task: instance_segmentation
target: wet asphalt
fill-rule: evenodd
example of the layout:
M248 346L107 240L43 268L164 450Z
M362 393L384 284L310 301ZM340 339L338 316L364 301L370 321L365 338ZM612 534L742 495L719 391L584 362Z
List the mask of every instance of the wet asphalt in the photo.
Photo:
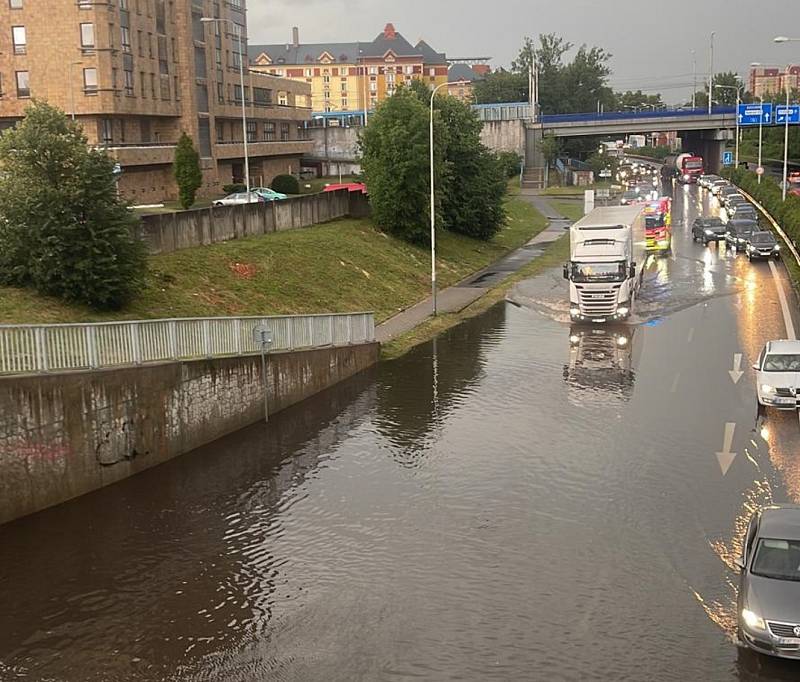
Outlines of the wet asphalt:
M751 264L720 246L701 247L689 237L695 215L717 213L716 203L695 187L675 189L673 255L650 264L635 320L620 329L571 328L560 270L520 284L505 302L422 347L246 431L112 487L0 528L0 679L70 680L798 680L800 664L772 661L738 649L733 641L737 577L732 564L748 517L759 504L800 500L800 423L793 413L758 419L751 366L766 340L787 336L774 277L768 263ZM735 424L730 468L725 475L718 458L727 424ZM745 375L736 385L729 374L739 353ZM779 279L795 312L795 298L779 267Z

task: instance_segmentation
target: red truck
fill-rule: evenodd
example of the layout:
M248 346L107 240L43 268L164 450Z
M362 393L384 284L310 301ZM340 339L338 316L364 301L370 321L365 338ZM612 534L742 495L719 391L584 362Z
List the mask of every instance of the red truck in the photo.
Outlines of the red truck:
M672 174L677 178L678 182L686 184L696 184L699 176L705 173L703 158L690 153L682 153L684 154L670 156L666 157L664 169L669 169Z

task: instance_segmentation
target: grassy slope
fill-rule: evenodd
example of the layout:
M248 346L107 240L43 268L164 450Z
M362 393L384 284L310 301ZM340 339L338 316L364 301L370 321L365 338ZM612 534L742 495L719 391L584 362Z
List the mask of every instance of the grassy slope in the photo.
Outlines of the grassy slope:
M281 314L373 310L380 321L424 298L429 291L429 250L409 245L378 231L366 220L344 220L310 228L190 249L151 258L146 290L125 310L116 314L100 314L79 306L73 306L19 289L0 287L0 323L40 323L181 317ZM443 232L438 239L439 279L444 287L489 264L543 229L547 221L513 190L506 201L509 218L507 225L490 244ZM239 263L239 269L245 276L233 270Z
M576 221L584 216L584 206L582 202L568 201L550 201L551 206L557 211L571 220Z

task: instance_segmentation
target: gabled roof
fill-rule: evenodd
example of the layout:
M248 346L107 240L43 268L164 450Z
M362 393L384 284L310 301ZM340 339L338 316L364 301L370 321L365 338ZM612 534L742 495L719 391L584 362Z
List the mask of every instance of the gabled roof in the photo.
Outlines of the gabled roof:
M427 64L447 64L447 59L445 54L436 52L428 43L423 40L420 40L415 47L416 51L424 57L424 62Z
M483 77L477 73L467 64L454 64L449 68L448 75L448 81L451 83L463 81L473 82L477 80L483 80Z
M387 24L384 30L370 43L361 44L362 57L366 57L381 58L391 51L398 57L417 56L422 56L420 52L416 49L399 33L394 28L393 24Z
M290 44L266 45L248 45L248 52L251 62L255 61L262 53L268 56L273 66L290 65L314 65L319 64L319 58L327 52L333 59L333 63L344 63L355 64L359 57L360 43L355 43L325 43L300 45L296 47Z

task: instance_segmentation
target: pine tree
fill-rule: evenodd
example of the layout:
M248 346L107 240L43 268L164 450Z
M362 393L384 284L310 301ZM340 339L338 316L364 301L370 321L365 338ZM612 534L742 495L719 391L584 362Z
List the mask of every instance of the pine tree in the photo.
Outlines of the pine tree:
M197 191L202 184L202 172L200 166L199 154L195 148L192 139L183 131L177 144L173 169L174 174L179 190L179 203L183 209L187 209L194 204Z

